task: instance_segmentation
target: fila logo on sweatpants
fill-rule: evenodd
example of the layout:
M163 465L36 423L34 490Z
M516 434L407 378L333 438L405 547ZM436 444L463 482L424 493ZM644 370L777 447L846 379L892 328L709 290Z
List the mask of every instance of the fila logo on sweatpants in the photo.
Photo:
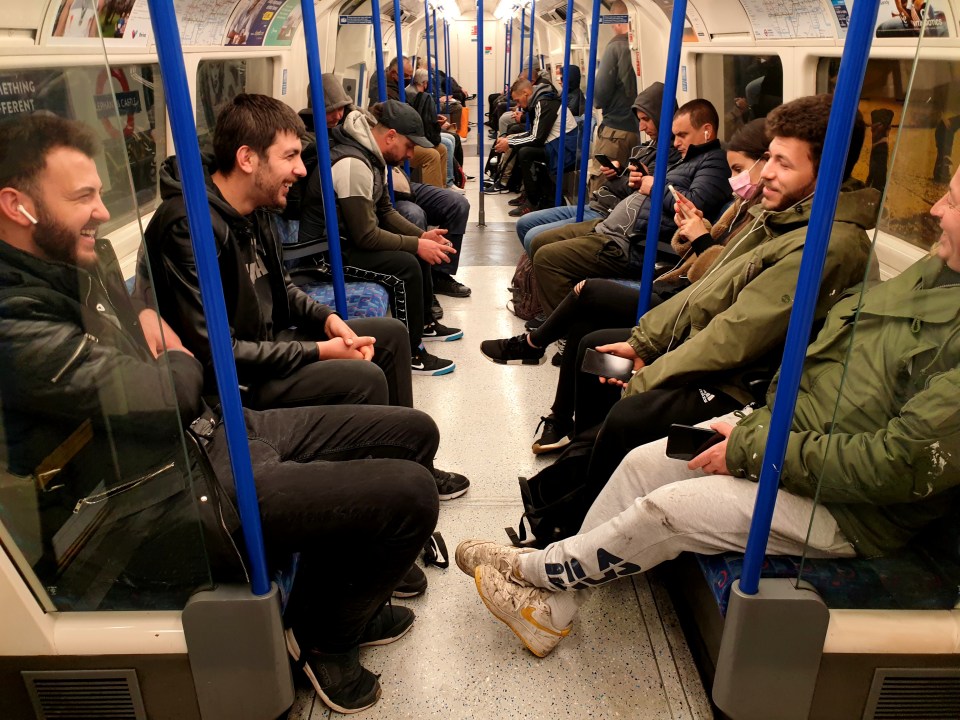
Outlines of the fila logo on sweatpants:
M700 389L699 392L702 398L704 403L706 404L712 401L716 396L703 389Z
M588 577L579 562L575 559L562 563L545 563L545 571L551 584L560 589L567 589L580 590L603 584L617 578L639 573L642 569L637 565L626 561L601 548L597 550L598 571L603 574L598 578Z

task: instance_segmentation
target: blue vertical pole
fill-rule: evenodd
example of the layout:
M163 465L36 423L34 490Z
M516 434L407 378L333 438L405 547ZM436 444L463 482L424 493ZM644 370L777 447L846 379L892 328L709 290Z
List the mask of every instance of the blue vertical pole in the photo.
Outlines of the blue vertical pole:
M445 108L446 115L450 113L451 78L450 65L450 49L449 45L450 39L449 25L448 21L444 19L445 60L445 67L446 81L445 94L447 98Z
M558 149L558 158L555 197L555 207L561 206L563 197L563 179L565 164L565 141L567 129L569 78L570 51L572 40L572 32L574 8L574 0L567 0L565 31L564 60L561 91L562 95L560 115L560 143Z
M799 274L767 439L740 583L741 591L748 595L757 594L761 568L772 521L779 480L793 418L797 393L801 376L841 183L879 8L879 0L857 0L853 8L846 38L817 180L817 191L814 197Z
M397 61L398 65L398 74L399 98L401 102L406 102L405 91L405 85L406 79L404 73L404 60L402 42L402 30L400 20L400 0L393 0L396 50Z
M435 97L436 108L438 115L440 112L440 93L442 90L439 78L440 67L438 45L438 28L436 18L436 10L431 10L434 41L434 65L436 72L436 80L435 85L437 89L437 94Z
M378 82L378 102L383 102L387 99L385 71L383 57L383 44L381 24L381 13L379 0L371 0L371 7L372 23L374 38L376 67Z
M313 114L318 156L318 171L320 175L326 231L328 243L328 254L331 266L336 310L343 319L348 319L338 220L336 212L336 201L333 189L328 134L324 115L318 111ZM325 107L316 17L313 3L309 1L303 4L303 23L306 46L306 56L312 106L318 110Z
M673 10L662 103L657 132L656 164L654 170L654 183L649 200L650 206L644 252L644 262L641 274L641 286L638 307L638 318L645 314L650 307L655 262L660 233L668 158L670 149L670 141L678 78L683 31L686 15L687 0L675 0Z
M528 79L532 82L534 73L533 73L534 39L536 0L532 0L530 15L530 33L528 53Z
M597 0L593 3L590 37L589 35L590 48L587 86L585 100L583 135L581 143L581 153L577 211L576 222L583 222L586 191L587 171L592 130L592 113L598 39L600 11L601 3Z
M430 49L431 49L430 32L430 15L429 11L428 0L424 0L424 14L425 34L427 57L428 83L428 89L432 96L437 98L437 89L434 80L432 59Z
M477 100L478 156L480 171L480 181L483 182L483 170L485 158L484 151L484 138L485 132L480 122L479 117L486 99L484 88L484 61L485 57L484 36L484 11L483 0L477 0L477 71L478 79ZM484 193L482 191L479 195L479 203L478 226L485 227Z
M520 68L522 71L525 57L525 41L526 11L525 8L521 10L520 27L520 43L519 60Z
M190 93L183 58L182 46L173 3L162 0L147 0L154 33L175 147L180 170L191 238L225 428L229 456L235 484L238 508L250 566L251 587L254 594L265 595L270 591L257 495L253 474L228 321L217 257Z
M396 50L396 54L398 66L398 74L399 98L401 102L406 102L405 84L406 80L404 73L404 59L402 43L402 29L400 20L401 12L400 0L393 0ZM410 167L409 160L404 160L404 171L409 175ZM392 172L391 174L391 185L392 183Z
M506 86L506 102L508 112L512 103L510 89L512 82L512 46L513 24L513 18L511 15L507 28L507 40L506 44L507 54L507 59L505 71L506 75L505 88Z

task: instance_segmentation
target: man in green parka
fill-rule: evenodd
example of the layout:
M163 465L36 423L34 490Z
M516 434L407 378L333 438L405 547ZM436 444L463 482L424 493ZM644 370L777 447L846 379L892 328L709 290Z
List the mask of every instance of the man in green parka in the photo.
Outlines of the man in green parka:
M951 511L960 493L960 171L931 211L943 231L932 253L895 278L865 290L852 288L830 309L825 325L807 352L767 548L769 553L829 557L872 557L899 548L927 524ZM775 380L766 406L739 420L732 414L709 424L727 438L687 463L664 457L665 439L631 450L592 506L578 535L533 552L471 539L460 544L455 555L460 568L474 576L483 602L538 656L546 656L568 632L577 611L595 586L649 569L686 551L708 554L745 550L775 390Z

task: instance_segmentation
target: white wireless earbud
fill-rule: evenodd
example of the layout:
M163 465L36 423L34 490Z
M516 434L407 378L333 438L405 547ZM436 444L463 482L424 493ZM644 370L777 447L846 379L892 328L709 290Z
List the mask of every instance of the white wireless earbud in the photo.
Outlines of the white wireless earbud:
M705 141L708 140L709 140L709 131L707 130L704 131L704 135Z
M17 204L17 210L29 220L32 224L37 225L39 221L27 211L22 204Z

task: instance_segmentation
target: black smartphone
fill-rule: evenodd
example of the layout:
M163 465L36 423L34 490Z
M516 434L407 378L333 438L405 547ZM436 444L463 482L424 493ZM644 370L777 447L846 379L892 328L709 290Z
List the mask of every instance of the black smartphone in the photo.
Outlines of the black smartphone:
M666 451L667 456L676 459L688 461L699 455L710 447L724 440L724 436L720 433L710 429L678 424L672 424L669 430Z
M633 158L628 161L628 165L630 169L634 172L640 173L645 175L649 173L649 171L643 163L639 159Z
M591 348L587 348L581 368L583 372L597 375L602 377L611 378L627 382L633 376L634 361L607 353L601 353Z
M595 159L603 166L618 173L622 173L622 169L617 167L609 157L604 154L595 154Z

